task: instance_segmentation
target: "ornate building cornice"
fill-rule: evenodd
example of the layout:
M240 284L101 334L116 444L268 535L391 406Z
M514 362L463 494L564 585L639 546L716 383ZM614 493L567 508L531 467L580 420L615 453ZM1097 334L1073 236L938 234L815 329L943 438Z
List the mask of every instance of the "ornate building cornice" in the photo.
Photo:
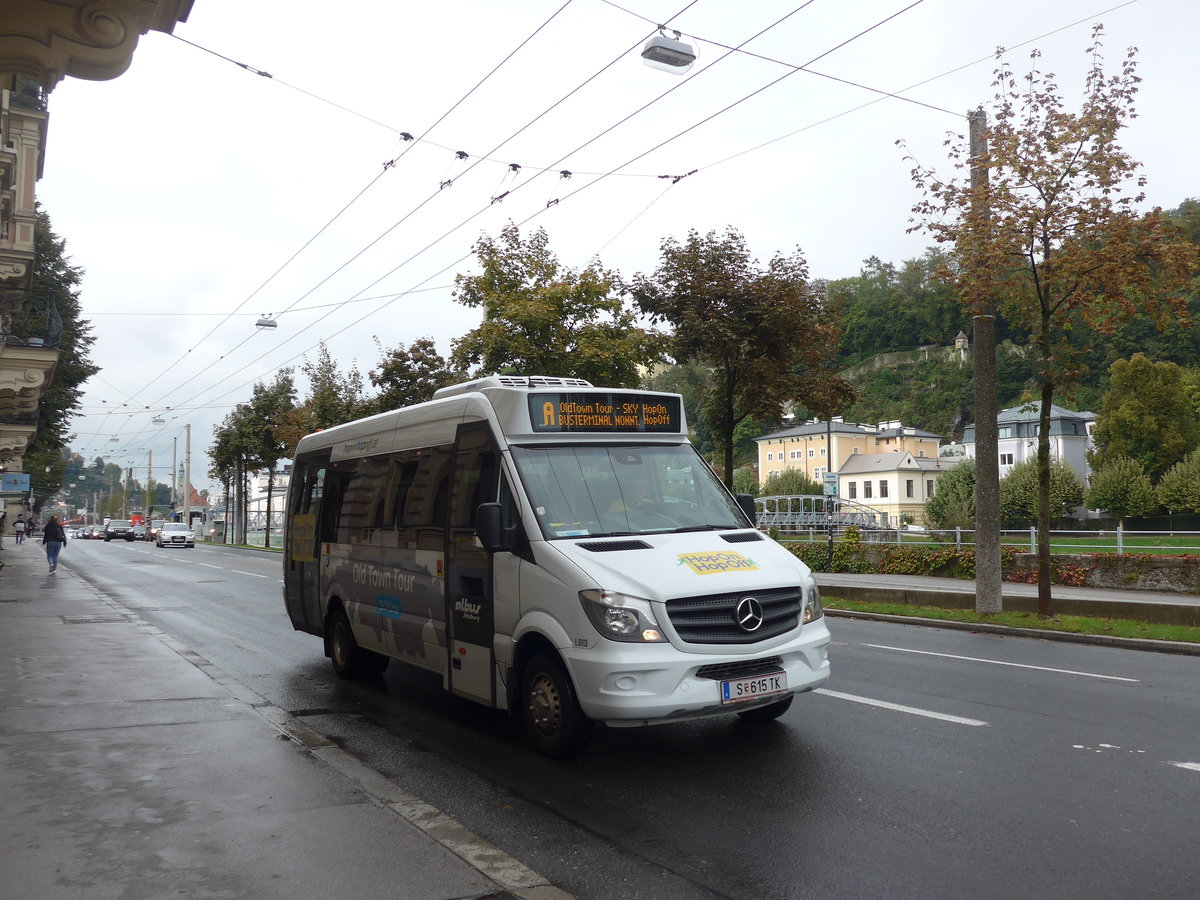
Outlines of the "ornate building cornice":
M32 77L48 92L67 76L93 80L108 80L121 75L129 66L139 37L152 29L170 33L178 22L186 20L194 0L4 0L3 14L0 18L0 71Z
M6 348L0 367L0 416L32 413L37 410L39 400L48 382L57 360L57 352L50 350L38 350L19 348L19 353L22 358L36 353L41 359L17 359L11 351L18 348Z

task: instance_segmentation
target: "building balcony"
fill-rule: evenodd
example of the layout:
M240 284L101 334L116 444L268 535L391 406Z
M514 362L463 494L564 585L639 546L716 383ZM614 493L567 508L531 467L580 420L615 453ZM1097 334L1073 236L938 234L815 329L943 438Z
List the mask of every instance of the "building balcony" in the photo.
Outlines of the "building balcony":
M51 294L46 291L25 291L10 289L0 289L0 338L5 346L36 348L54 350L58 349L63 331L63 322Z

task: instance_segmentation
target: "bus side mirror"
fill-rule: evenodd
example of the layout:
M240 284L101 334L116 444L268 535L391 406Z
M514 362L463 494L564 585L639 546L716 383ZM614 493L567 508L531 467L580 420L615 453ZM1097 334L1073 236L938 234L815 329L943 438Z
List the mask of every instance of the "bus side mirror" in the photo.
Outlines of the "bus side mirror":
M492 553L510 549L507 545L506 536L503 524L502 507L500 503L491 502L480 505L477 510L476 519L476 536L486 551Z
M749 494L737 494L736 501L751 523L757 526L757 513L753 495Z

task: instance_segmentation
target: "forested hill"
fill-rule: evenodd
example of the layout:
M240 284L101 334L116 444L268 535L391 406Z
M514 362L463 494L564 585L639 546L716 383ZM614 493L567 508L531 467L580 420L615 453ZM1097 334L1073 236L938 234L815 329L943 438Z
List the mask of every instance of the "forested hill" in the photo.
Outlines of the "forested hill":
M951 287L936 274L948 264L940 250L929 250L923 257L895 265L868 258L858 276L829 282L829 305L842 324L838 358L844 374L854 382L860 398L844 415L849 421L872 422L899 419L905 424L957 439L963 426L972 422L973 370L970 360L954 350L957 335L971 335L970 317L956 301ZM1079 325L1073 331L1074 342L1081 352L1078 379L1060 393L1059 405L1096 411L1108 383L1108 370L1113 362L1140 352L1154 360L1200 369L1200 283L1189 301L1193 321L1186 326L1176 321L1160 332L1149 320L1134 320L1110 336ZM1025 348L1026 336L1016 332L1002 316L997 321L998 400L1001 408L1015 404L1035 388L1036 361ZM1200 201L1188 199L1171 212L1193 242L1200 243Z

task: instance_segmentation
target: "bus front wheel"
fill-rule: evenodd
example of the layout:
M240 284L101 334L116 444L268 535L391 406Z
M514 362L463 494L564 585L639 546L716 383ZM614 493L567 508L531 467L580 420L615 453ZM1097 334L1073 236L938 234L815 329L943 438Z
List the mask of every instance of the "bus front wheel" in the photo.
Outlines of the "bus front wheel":
M332 614L329 629L330 656L335 673L341 678L350 679L367 676L381 675L387 668L389 661L387 657L360 648L353 635L349 620L343 610L339 608Z
M535 746L542 754L552 758L564 758L575 755L587 745L592 735L593 723L583 712L578 703L573 686L561 664L551 657L540 654L533 657L525 667L522 682L521 712L526 732Z

